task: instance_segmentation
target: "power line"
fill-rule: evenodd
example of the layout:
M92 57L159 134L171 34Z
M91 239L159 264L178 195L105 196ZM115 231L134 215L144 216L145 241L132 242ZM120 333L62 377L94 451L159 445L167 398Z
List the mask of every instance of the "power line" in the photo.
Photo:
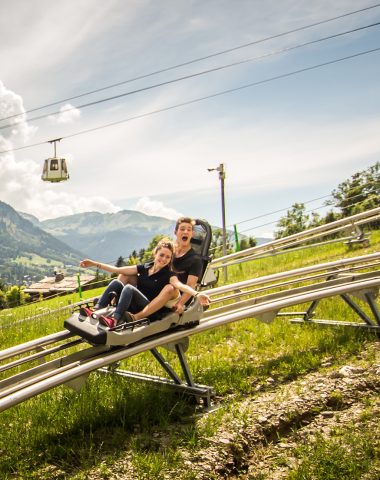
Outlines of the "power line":
M67 108L64 112L85 108L106 102L154 89L160 87L176 83L193 78L240 65L254 61L256 61L310 45L318 43L352 33L376 26L380 26L380 22L374 23L343 32L338 33L292 46L283 48L279 50L267 53L256 57L252 57L227 64L180 77L155 84L101 99L80 105ZM28 119L28 123L62 113L61 111L57 111L45 114ZM15 123L8 123L8 124L0 126L0 130L14 127Z
M277 224L279 220L275 220L275 221L270 222L252 227L249 228L241 231L238 233L244 233L261 227L266 226ZM303 212L306 214L307 213L315 212L313 211L319 210L327 207L324 205L321 206L311 210ZM336 205L332 205L333 208Z
M239 225L243 223L247 223L247 222L272 215L278 213L285 211L286 211L293 206L289 206L289 207L274 211L264 214L245 220L232 224L228 226L229 228L234 226L235 225ZM306 204L311 203L315 201L330 197L332 196L331 194L320 197L304 202L296 202L299 203Z
M342 207L338 204L327 205L323 205L310 210L308 210L304 212L305 214L310 213L312 213L323 208L329 208L327 207L336 208L350 208L356 205L358 205L365 202L367 200L361 200L359 201L346 206ZM263 224L254 226L244 230L240 231L239 234L253 230L259 228L270 225L277 224L279 220L274 221ZM351 200L362 195L358 194L351 197L350 196L350 200ZM305 202L297 202L300 203L307 203ZM288 207L286 210L293 207ZM276 213L278 212L274 212L272 213Z
M74 137L124 123L143 118L156 114L161 113L200 102L206 100L242 90L281 79L286 78L305 72L351 59L361 56L379 51L380 47L368 50L315 65L272 77L240 86L215 93L159 109L141 114L121 120L98 126L61 137L61 139L65 139ZM16 151L42 145L51 141L47 140L46 141L6 150L0 151L0 154Z
M380 6L380 4L376 4L343 14L324 20L319 21L311 24L293 29L257 40L223 50L178 64L129 79L103 87L87 92L46 104L42 106L30 109L24 112L1 118L0 121L6 120L29 113L53 106L92 94L139 80L185 66L192 64L241 49L258 44L304 30L340 19L349 16L376 8Z

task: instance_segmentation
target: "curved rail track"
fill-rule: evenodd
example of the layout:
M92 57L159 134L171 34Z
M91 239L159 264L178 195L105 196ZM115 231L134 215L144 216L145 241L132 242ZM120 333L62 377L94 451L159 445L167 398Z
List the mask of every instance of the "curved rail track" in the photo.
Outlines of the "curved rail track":
M377 300L380 284L380 253L367 255L320 264L252 279L206 291L212 299L211 307L205 312L199 324L190 328L171 329L131 345L112 347L105 345L92 346L80 338L65 330L0 351L0 412L64 383L78 390L90 373L97 370L120 373L125 376L156 381L158 377L150 377L109 369L112 365L139 353L150 350L165 369L172 380L160 379L209 402L213 388L195 384L187 365L185 355L189 337L225 324L249 318L254 318L268 323L280 314L292 317L291 321L351 326L377 331L380 335L380 315ZM328 298L341 298L358 316L358 322L347 322L343 319L331 320L316 319L319 304ZM156 348L163 346L178 353L185 378L184 382L167 364ZM305 309L301 312L291 310L298 304Z

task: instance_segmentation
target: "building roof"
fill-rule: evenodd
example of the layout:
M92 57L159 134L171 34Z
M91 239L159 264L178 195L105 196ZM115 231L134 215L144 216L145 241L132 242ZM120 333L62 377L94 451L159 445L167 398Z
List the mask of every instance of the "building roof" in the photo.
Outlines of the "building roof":
M24 290L26 294L27 293L33 294L34 293L40 293L44 294L53 293L68 293L76 291L78 287L78 280L77 275L73 276L70 276L57 280L62 277L47 277L38 282L32 284ZM80 274L80 283L81 287L83 287L94 281L95 277L94 275L84 274Z

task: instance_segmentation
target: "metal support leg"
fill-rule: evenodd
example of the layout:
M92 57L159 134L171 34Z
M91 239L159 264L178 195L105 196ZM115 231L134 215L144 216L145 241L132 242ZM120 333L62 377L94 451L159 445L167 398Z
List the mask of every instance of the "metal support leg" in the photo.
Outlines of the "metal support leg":
M180 378L179 377L175 372L170 365L165 359L161 353L155 348L154 348L150 350L153 355L160 364L171 378L178 385L182 383Z
M160 364L172 379L175 384L183 389L186 393L191 394L203 400L208 409L211 405L211 397L214 393L212 387L196 384L193 378L185 355L184 348L182 343L175 343L175 350L179 360L186 383L182 382L171 366L157 349L151 349L151 352Z
M176 350L181 366L183 372L187 383L188 385L193 386L195 385L191 372L184 353L183 348L181 344L176 344L175 346Z
M126 378L151 382L156 384L169 386L177 390L203 400L205 408L209 408L211 405L211 398L216 394L211 386L196 384L193 379L190 369L185 356L183 344L178 342L175 346L175 350L179 360L185 378L185 382L181 380L181 379L159 351L155 348L150 350L153 355L169 376L170 380L166 378L127 371L122 369L117 368L112 370L105 368L98 369L101 373L111 373Z
M369 325L373 326L374 324L372 321L362 309L350 298L348 294L342 294L341 296L346 303L352 308L367 325Z
M363 321L365 323L357 323L340 321L328 320L312 319L313 312L320 300L313 301L306 312L300 313L304 318L294 318L289 321L292 323L312 323L321 325L340 326L348 326L358 328L364 328L368 330L372 330L380 333L380 312L375 300L377 295L373 292L362 292L362 300L367 302L375 319L371 319L347 293L339 295Z
M373 293L367 293L366 292L365 297L370 307L376 321L379 326L380 326L380 312L375 301L375 297Z
M321 300L314 300L306 311L304 315L304 319L305 321L309 321L314 315L314 312L320 301Z

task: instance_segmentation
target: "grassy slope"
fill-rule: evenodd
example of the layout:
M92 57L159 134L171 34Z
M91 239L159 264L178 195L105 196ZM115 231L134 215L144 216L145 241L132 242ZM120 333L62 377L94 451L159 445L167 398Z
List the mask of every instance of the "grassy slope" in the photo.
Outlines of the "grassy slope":
M235 405L235 415L239 416L239 404L247 398L255 398L262 387L273 381L275 386L306 378L311 372L321 370L327 358L333 366L358 354L377 339L366 334L344 329L319 329L312 326L305 328L290 325L286 320L278 319L268 326L249 319L192 338L187 358L197 383L212 385L216 390L221 407L201 422L193 415L195 406L171 392L94 373L79 395L64 387L57 388L1 413L0 446L0 478L51 478L117 478L118 472L123 472L123 478L224 478L211 476L197 476L186 467L184 451L195 456L207 448L209 439L220 429L228 428L231 406ZM358 249L348 252L344 245L336 244L255 261L245 265L233 267L229 273L229 281L233 282L254 276L260 276L291 268L377 251L380 243L380 232L373 232L371 246L365 250ZM18 322L17 327L0 329L0 341L3 348L61 330L66 313L33 321L21 321L26 317L38 313L37 308L55 308L60 301L62 306L79 299L77 295L0 313L0 324ZM163 376L162 372L150 354L146 353L123 362L122 367ZM353 313L343 305L330 303L326 307L326 318L353 318ZM321 440L320 449L329 449ZM98 293L84 292L89 297Z

